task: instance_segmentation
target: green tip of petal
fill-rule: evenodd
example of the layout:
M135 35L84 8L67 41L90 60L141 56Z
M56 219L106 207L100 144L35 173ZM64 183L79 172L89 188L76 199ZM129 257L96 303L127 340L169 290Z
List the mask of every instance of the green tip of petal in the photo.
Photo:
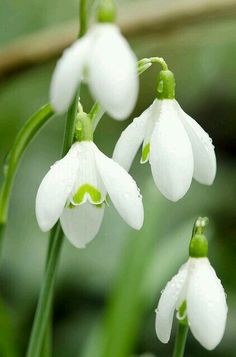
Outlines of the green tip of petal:
M148 160L149 155L150 151L150 143L146 144L142 150L141 164L142 163L146 163Z
M190 242L189 251L189 255L190 257L199 258L207 257L208 255L208 243L207 239L204 234L203 234L207 225L209 221L207 217L201 218L203 217L199 217L196 221L194 225L192 237Z
M180 306L178 310L180 318L181 317L182 317L184 316L186 312L187 304L186 300L184 300Z
M66 206L66 208L72 209L76 207L77 206L73 205L70 201Z
M90 196L92 203L96 205L100 204L101 202L102 197L101 192L91 185L87 184L85 184L81 186L80 187L76 193L73 197L73 202L78 205L79 204L83 203L84 199L84 197L86 194Z
M99 203L101 204L95 204L94 206L97 208L102 208L103 207L103 203Z

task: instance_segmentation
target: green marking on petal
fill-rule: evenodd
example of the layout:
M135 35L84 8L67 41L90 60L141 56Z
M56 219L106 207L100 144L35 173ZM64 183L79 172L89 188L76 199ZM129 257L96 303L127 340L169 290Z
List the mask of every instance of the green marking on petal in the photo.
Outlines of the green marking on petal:
M108 206L109 206L109 201L110 199L108 194L107 193L105 199L104 203Z
M187 310L187 303L185 299L181 304L178 310L177 317L179 321L179 323L183 325L187 325L188 323L187 314L186 316Z
M88 194L90 196L91 200L94 204L100 204L101 202L101 196L102 198L101 192L94 187L89 184L85 184L81 186L80 187L77 192L73 197L73 202L76 204L80 204L83 202L84 198L85 195Z
M181 318L185 315L187 306L186 300L184 300L180 306L178 310L179 314Z
M71 209L75 208L75 204L74 206L71 202L69 202L66 207L67 208Z
M150 143L149 143L147 144L146 144L142 150L141 164L142 163L143 163L147 162L150 151Z
M72 203L70 201L66 206L66 208L71 209L73 209L77 206ZM104 200L104 202L97 204L92 204L97 208L102 208L103 206L106 202Z

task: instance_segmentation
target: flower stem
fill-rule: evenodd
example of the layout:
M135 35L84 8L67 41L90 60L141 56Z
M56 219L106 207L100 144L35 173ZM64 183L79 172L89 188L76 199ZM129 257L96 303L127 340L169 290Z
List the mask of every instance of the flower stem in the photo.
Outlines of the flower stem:
M104 114L105 112L102 108L100 104L97 101L93 106L90 112L89 113L93 128L94 132L100 120Z
M87 0L80 0L79 14L80 24L80 28L78 37L80 38L80 37L84 36L84 35L87 31L87 25L88 27L87 20Z
M4 169L4 175L5 177L1 188L0 195L0 242L3 236L4 228L7 222L9 205L11 192L16 172L21 158L32 140L44 124L52 117L54 113L50 104L47 104L41 108L27 120L17 136L15 141L7 157Z
M161 65L163 71L168 71L168 66L165 60L161 57L152 57L148 58L144 58L138 61L138 73L139 75L146 71L146 70L152 66L152 64L157 63Z
M183 357L184 355L185 347L187 338L188 330L188 324L185 318L184 320L180 320L178 324L178 328L176 337L173 355L173 357Z
M53 291L55 280L56 273L59 260L60 253L63 240L63 233L59 222L57 224L55 231L54 239L51 248L50 255L48 261L44 279L39 298L34 321L27 353L26 357L39 357L42 347L42 343L44 338L48 320L50 313L51 304L53 296Z

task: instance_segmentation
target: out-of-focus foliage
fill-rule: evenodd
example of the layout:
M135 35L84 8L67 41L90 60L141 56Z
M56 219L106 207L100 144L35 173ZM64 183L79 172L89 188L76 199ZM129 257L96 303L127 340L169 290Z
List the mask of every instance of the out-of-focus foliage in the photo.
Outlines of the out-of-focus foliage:
M161 196L154 185L148 164L141 166L137 157L131 172L138 183L143 195L146 215L144 228L138 233L128 228L112 208L107 209L102 229L94 241L84 250L76 250L65 240L58 278L55 301L54 326L54 355L58 357L78 356L87 357L117 357L138 356L149 351L155 356L167 356L171 354L173 343L173 336L169 345L162 345L156 338L154 328L154 310L162 288L187 257L188 244L194 219L199 215L209 215L210 259L225 287L228 297L229 317L225 336L220 346L214 351L214 356L235 356L236 306L235 270L236 248L235 218L236 214L234 195L236 176L236 169L234 164L236 125L234 118L236 111L236 69L235 21L225 19L217 22L210 19L206 22L183 26L163 34L146 34L132 39L131 44L139 57L157 55L165 57L171 69L175 72L177 84L177 97L183 108L196 119L209 133L215 143L218 160L218 171L216 181L212 187L206 187L194 182L186 197L177 203L171 203ZM34 215L34 201L38 185L51 164L59 158L61 147L64 123L64 117L55 117L39 134L25 155L17 175L12 196L9 219L3 248L0 275L0 331L0 356L23 356L25 350L43 272L48 236L40 232ZM29 115L48 100L48 88L55 61L34 67L9 77L0 83L0 159L2 163L18 131ZM41 28L50 27L77 16L77 1L55 1L3 0L1 4L0 21L1 25L0 43L5 44L23 35ZM117 122L106 117L99 124L95 137L96 143L106 154L111 155L116 141L127 122ZM158 67L154 67L142 75L140 97L134 115L141 113L152 101L155 95L155 78ZM189 335L187 347L187 356L211 356ZM81 95L86 108L90 108L91 99L85 88ZM158 2L154 11L158 11Z

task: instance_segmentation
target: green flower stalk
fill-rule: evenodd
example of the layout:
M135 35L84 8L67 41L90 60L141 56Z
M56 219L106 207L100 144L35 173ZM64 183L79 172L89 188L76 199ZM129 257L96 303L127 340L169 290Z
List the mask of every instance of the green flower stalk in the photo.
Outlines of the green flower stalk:
M2 186L0 192L0 240L2 240L5 226L7 222L10 198L11 193L13 184L17 169L19 165L21 159L24 153L35 136L50 118L51 119L54 113L52 108L49 103L41 108L27 120L25 124L20 131L7 157L6 162L4 168L4 178Z

